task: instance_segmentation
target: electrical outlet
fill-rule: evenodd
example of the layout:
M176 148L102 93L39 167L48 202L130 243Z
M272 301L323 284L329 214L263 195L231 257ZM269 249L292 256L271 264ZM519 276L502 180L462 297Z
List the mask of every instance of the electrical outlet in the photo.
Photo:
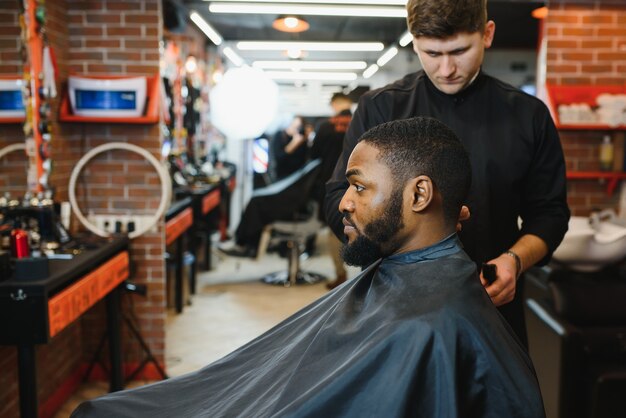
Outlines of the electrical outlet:
M128 233L129 229L128 227L130 222L133 222L135 231L141 230L146 227L152 218L152 215L128 215L106 214L97 214L89 213L88 220L99 229L111 233L116 233L116 225L119 221L121 228L120 233ZM156 224L148 232L153 233L157 231Z

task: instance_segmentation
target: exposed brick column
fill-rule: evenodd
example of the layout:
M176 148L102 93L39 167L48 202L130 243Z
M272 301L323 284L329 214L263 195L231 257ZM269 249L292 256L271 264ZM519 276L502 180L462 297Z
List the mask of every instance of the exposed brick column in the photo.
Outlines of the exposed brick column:
M596 0L594 4L582 5L575 1L551 1L549 12L544 24L544 35L547 41L547 80L549 84L562 85L624 85L626 81L626 5L609 4ZM607 131L560 131L568 170L590 171L599 169L598 148L604 134L619 135L624 134ZM607 196L606 185L598 180L575 180L568 183L568 198L573 214L586 216L592 208L617 208L617 194L611 197Z

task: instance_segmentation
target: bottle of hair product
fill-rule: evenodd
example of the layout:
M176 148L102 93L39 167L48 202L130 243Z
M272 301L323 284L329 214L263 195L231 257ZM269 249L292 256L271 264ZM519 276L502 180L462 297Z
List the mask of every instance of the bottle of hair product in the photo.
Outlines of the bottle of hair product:
M602 142L600 146L599 158L600 168L603 171L611 171L613 163L613 159L614 149L609 135L605 135Z

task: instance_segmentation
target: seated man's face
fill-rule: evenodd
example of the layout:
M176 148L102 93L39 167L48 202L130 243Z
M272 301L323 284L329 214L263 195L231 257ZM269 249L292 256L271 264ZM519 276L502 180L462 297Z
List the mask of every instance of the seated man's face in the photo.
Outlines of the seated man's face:
M351 265L362 266L368 265L380 258L393 254L400 246L398 234L403 227L403 190L402 185L395 184L391 171L385 164L378 159L379 150L366 143L360 142L354 149L349 159L346 172L346 176L350 186L340 202L339 209L344 215L344 232L347 237L348 241L342 252L345 262Z

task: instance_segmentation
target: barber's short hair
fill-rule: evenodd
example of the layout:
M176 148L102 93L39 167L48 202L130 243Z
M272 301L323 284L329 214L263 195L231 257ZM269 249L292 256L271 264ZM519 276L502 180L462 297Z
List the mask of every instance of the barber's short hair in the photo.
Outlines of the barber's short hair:
M409 30L416 38L422 36L443 39L462 32L472 33L484 31L487 20L487 0L408 0L407 6L407 22Z
M471 169L469 156L458 138L453 131L444 124L436 119L428 117L415 117L410 119L398 120L384 123L369 130L362 135L360 140L376 148L379 152L379 160L389 167L398 187L403 187L407 181L420 175L426 175L433 181L435 188L441 193L444 216L447 222L457 222L461 207L467 196L471 182Z

